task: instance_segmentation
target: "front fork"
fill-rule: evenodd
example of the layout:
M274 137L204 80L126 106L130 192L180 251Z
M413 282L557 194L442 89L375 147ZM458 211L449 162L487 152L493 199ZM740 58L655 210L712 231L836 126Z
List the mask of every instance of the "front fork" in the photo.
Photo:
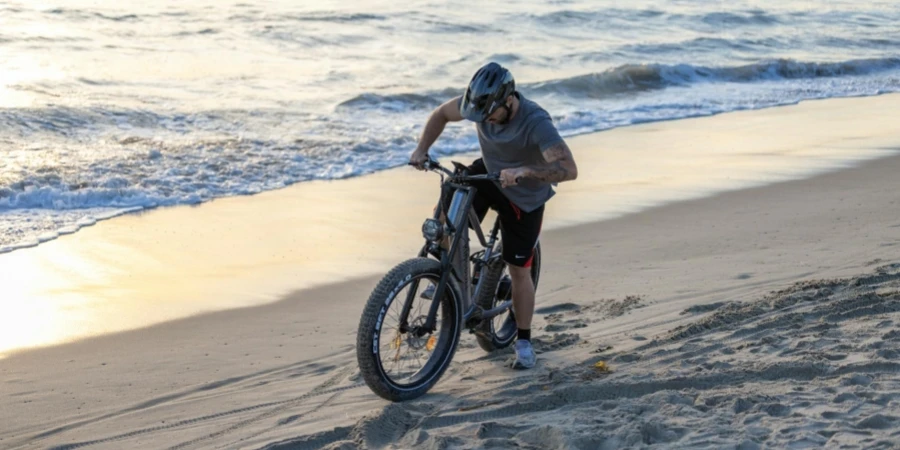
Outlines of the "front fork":
M465 186L442 184L442 190L455 189L447 214L446 223L452 236L449 250L441 250L441 277L435 290L432 300L443 298L443 293L448 287L450 274L455 272L460 284L466 288L460 297L466 306L471 302L468 289L469 280L468 261L469 246L468 223L474 214L471 208L475 190ZM419 280L415 280L409 291L400 318L400 332L414 332L418 338L434 332L436 325L437 312L440 302L432 301L425 324L414 328L409 326L409 314L417 292ZM422 257L426 256L430 242L426 243L418 256ZM434 219L440 218L441 206L440 201L435 209ZM445 197L446 191L442 191L441 199Z
M484 278L479 276L474 291L470 294L470 286L468 266L468 251L456 252L441 250L442 274L432 300L440 298L449 281L449 276L454 273L464 290L461 296L466 306L463 318L463 324L468 328L473 328L480 322L482 310L474 302L483 287ZM436 318L439 302L433 301L425 325L411 328L408 323L409 314L417 292L419 280L415 280L408 293L401 315L400 333L414 332L417 337L422 337L435 331ZM499 230L499 221L495 221L493 228L486 243L480 232L478 237L486 244L481 258L474 262L473 274L480 274L495 256L493 253ZM469 249L469 240L467 234L461 237L462 243L454 239L450 249ZM426 242L418 256L427 258L430 242ZM455 265L451 259L454 255L457 260ZM477 219L473 217L474 223L478 224Z

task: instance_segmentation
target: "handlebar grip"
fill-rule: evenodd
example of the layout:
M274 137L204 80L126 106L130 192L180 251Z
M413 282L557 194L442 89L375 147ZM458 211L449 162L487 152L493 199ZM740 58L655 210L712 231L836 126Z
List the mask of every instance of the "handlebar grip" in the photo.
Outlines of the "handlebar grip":
M431 169L436 167L440 167L437 161L429 157L426 161L422 162L421 167L425 169ZM410 162L407 163L408 166L419 167L416 163Z

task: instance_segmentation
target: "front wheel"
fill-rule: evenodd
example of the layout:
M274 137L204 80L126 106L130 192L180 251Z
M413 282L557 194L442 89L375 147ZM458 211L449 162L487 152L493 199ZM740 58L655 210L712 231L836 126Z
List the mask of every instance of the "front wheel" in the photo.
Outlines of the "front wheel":
M438 309L434 332L423 336L401 329L401 317L405 303L410 302L410 309L406 321L409 327L424 326L433 300L423 292L431 285L437 286L441 276L441 262L425 258L414 258L399 264L382 279L370 295L359 324L357 338L357 355L360 371L367 385L380 397L393 401L402 401L416 398L426 393L439 379L449 365L458 345L461 326L462 308L458 284L450 276Z
M509 285L507 264L500 258L482 269L481 277L487 277L484 281L483 287L475 303L485 310L491 309L512 298L512 291ZM517 333L517 326L513 310L511 308L505 313L497 316L490 320L484 320L479 326L476 333L476 340L482 349L489 352L507 347L515 340ZM535 246L531 267L531 276L535 289L537 289L540 275L541 263L541 252L540 241ZM502 254L502 250L498 245L497 255Z

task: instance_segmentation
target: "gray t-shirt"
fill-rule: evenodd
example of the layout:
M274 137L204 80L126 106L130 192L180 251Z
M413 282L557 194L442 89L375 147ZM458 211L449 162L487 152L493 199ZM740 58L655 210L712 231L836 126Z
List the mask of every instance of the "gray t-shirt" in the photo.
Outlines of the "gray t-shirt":
M499 172L504 169L544 163L542 151L563 141L547 112L536 103L518 94L519 101L519 110L508 124L494 125L486 122L476 124L480 144L485 165L489 172ZM523 179L518 185L500 189L507 198L526 213L536 210L554 195L554 191L550 183L546 183L531 179Z

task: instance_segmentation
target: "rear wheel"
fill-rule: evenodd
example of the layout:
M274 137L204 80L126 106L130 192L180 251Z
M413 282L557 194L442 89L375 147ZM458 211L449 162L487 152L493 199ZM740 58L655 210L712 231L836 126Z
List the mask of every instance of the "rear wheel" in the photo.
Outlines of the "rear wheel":
M366 383L377 395L392 401L401 401L416 398L426 393L439 379L451 362L459 341L461 322L461 306L459 300L459 289L452 277L442 297L436 320L435 332L419 336L415 332L401 331L401 316L405 302L412 302L407 321L409 326L413 328L424 325L433 300L421 294L431 285L437 286L441 276L440 262L424 258L415 258L399 264L385 276L372 292L361 317L357 337L357 357L361 373Z
M512 299L512 291L508 274L507 264L498 258L482 269L481 277L485 277L483 287L476 301L479 306L485 310L489 310L507 301ZM481 348L489 352L507 347L515 340L517 333L517 326L513 309L511 308L506 312L488 320L483 321L476 330L476 340ZM541 261L541 250L539 241L535 246L531 269L531 276L536 290L539 281ZM497 255L502 254L502 248L498 244Z

